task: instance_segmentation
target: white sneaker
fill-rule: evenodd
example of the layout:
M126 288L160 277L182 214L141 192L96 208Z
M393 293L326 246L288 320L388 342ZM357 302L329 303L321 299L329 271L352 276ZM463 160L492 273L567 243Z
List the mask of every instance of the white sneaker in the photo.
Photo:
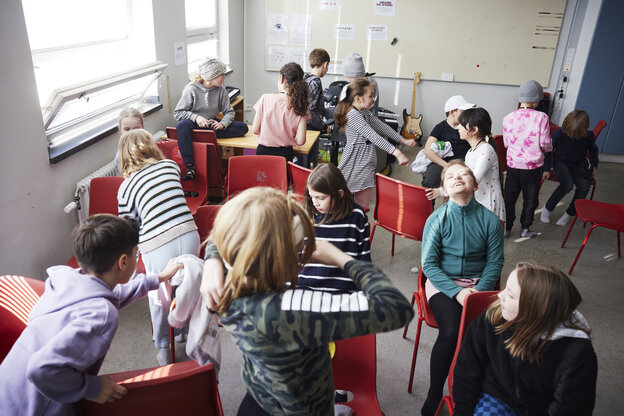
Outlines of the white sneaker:
M543 207L541 212L540 219L542 223L550 223L550 215L552 211L550 211L544 207Z
M185 343L187 338L186 333L183 332L175 336L175 342L180 343Z
M564 213L560 219L555 224L563 227L567 226L567 224L569 220L571 217L569 214L565 213Z
M419 266L414 266L416 267L411 268L411 273L416 274L420 273L419 272Z
M157 356L156 358L159 365L162 366L172 363L171 358L171 351L170 347L166 347L164 348L160 348L158 351Z

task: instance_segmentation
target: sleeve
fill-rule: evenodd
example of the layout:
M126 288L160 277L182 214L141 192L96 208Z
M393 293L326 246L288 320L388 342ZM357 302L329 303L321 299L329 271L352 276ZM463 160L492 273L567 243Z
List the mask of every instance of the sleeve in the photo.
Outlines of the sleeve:
M266 337L280 341L286 332L302 348L316 347L332 341L373 333L386 332L402 327L413 318L414 312L409 302L401 292L395 288L382 271L372 263L354 260L345 264L345 271L349 277L353 279L359 291L349 294L333 294L326 292L299 289L286 291L274 297L271 304L262 303L265 308L279 308L279 314L259 313L257 327L266 329Z
M371 125L375 131L388 140L388 141L393 142L398 145L402 141L402 136L398 134L398 132L394 130L388 125L382 121L376 116L370 117L371 121Z
M543 169L544 172L548 172L553 168L552 164L553 160L553 154L556 150L558 146L558 142L562 131L561 129L553 132L551 139L552 151L545 153Z
M571 415L592 415L595 402L597 374L597 358L589 340L577 340L584 344L580 351L576 354L566 354L564 361L563 370L554 382L555 389L553 395L553 401L549 406L548 411L548 415L552 416Z
M483 271L480 279L475 288L479 291L493 290L494 287L501 274L504 263L504 245L503 228L498 217L486 208L483 208L489 218L487 225L487 230L486 265Z
M436 138L439 142L443 136L442 132L442 128L441 123L437 123L439 124L435 125L430 134L430 136Z
M145 297L150 290L154 290L158 288L159 284L158 275L138 275L127 283L123 284L118 284L113 290L114 295L116 296L119 302L119 308L121 309L127 306L137 300Z
M84 398L92 400L98 395L101 388L101 381L97 375L88 374L87 370L104 357L108 350L117 328L117 316L111 317L114 308L111 304L106 316L101 316L102 311L91 311L70 323L41 349L32 354L28 362L26 371L27 377L41 393L52 400L62 403L72 403Z
M540 121L539 128L540 133L539 134L540 140L539 138L540 147L543 152L551 152L553 148L552 145L552 141L550 135L550 125L548 116L544 115Z
M478 157L475 165L472 170L476 178L477 184L480 184L482 180L486 174L491 168L494 163L492 157L496 157L494 150L490 145L484 145L481 153Z
M454 370L453 377L453 400L455 404L455 415L460 416L472 416L479 399L481 393L485 370L489 361L484 341L485 337L483 333L489 325L483 313L479 318L470 325L462 342Z
M227 91L224 87L221 87L221 98L220 111L224 114L220 122L227 129L231 124L235 117L235 112L231 105Z
M136 207L134 198L129 189L130 185L130 179L125 179L119 189L117 197L118 201L118 216L129 216L134 218L140 220L137 208Z
M264 110L264 95L262 95L254 105L253 107L259 117L262 118Z
M397 148L376 132L367 121L361 111L353 110L348 113L348 126L354 130L357 133L361 135L367 140L368 140L381 149L390 154ZM371 118L376 118L372 115L371 113Z
M357 211L357 221L356 225L357 239L358 252L357 259L363 261L372 262L370 254L370 227L367 218L362 211Z
M188 119L195 122L197 114L193 113L192 111L194 104L194 94L192 89L192 85L188 85L183 91L180 99L177 104L173 114L175 119L178 121L185 119Z
M598 154L599 152L596 144L596 140L592 131L588 131L588 135L590 142L588 145L587 151L589 152L589 156L591 164L593 168L597 168L597 167L599 163Z
M421 262L423 271L427 277L436 288L450 298L453 298L462 288L454 282L441 267L440 261L442 248L441 233L439 226L441 221L439 215L432 216L427 219L423 233L423 239L421 247Z
M322 81L317 77L315 77L308 82L310 94L309 92L309 105L310 119L307 124L311 129L318 130L322 132L326 131L326 125L323 120L324 107L319 108L319 103L322 92Z
M511 140L513 136L511 133L511 125L513 125L513 113L511 113L504 117L502 125L503 135L503 144L505 148L509 148L511 144Z

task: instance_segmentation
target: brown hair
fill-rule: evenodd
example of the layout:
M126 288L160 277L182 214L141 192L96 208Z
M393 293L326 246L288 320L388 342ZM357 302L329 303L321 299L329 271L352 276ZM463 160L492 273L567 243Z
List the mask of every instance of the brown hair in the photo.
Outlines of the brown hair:
M164 157L157 145L153 141L150 133L143 129L137 129L126 132L120 137L118 146L119 156L119 167L123 177L127 178L133 173L139 171L145 167L152 165L165 158Z
M573 139L581 139L587 136L589 127L590 121L588 114L585 110L573 110L566 116L562 124L562 128L564 133Z
M144 124L144 120L143 115L140 111L133 107L125 107L120 113L118 117L118 128L121 132L121 121L125 118L135 118L139 120L140 120L142 127Z
M445 175L449 168L450 168L457 165L461 166L467 169L469 174L472 176L475 186L475 190L478 185L478 183L474 174L474 173L462 160L458 159L451 159L443 169L441 173L441 186L444 187Z
M299 236L295 237L298 227L307 240L301 264L308 263L315 248L315 238L313 225L305 210L294 198L272 188L266 187L256 187L245 190L226 202L219 211L215 219L213 229L208 239L214 243L223 261L230 265L232 270L228 271L223 291L223 295L217 307L219 313L226 311L235 299L253 294L286 290L288 282L294 289L301 268L299 254Z
M280 75L285 79L285 87L288 98L288 107L293 109L294 113L300 116L306 116L308 111L309 106L308 102L309 88L307 84L303 79L304 73L300 65L294 62L291 62L284 65L280 71Z
M89 217L83 222L73 228L71 235L74 253L80 266L86 273L98 275L109 271L122 254L131 255L134 248L139 242L139 222L131 217L120 217L109 214L97 214Z
M308 187L312 188L314 191L328 195L330 199L331 212L326 213L320 223L331 223L335 221L339 221L350 215L354 208L355 204L353 195L349 189L342 173L336 166L330 163L325 163L320 165L312 171L308 177L305 190L303 203L308 213L312 216L318 213L315 208L309 193ZM339 192L342 191L342 196Z
M318 67L322 66L325 62L330 62L330 57L327 51L321 48L317 48L312 50L309 56L309 63L312 68Z
M590 334L590 330L575 323L573 313L583 299L577 289L567 275L557 268L526 262L521 262L516 265L516 272L520 289L518 315L513 320L505 321L502 315L499 299L488 308L486 315L498 334L511 329L512 334L505 342L505 347L512 357L539 363L539 358L542 351L548 343L558 325L562 323L568 328L572 328Z
M368 86L372 85L368 79L364 77L360 77L350 82L347 88L345 98L341 100L336 109L334 116L335 124L339 127L340 131L344 131L348 121L347 115L353 106L353 102L355 97L364 95Z

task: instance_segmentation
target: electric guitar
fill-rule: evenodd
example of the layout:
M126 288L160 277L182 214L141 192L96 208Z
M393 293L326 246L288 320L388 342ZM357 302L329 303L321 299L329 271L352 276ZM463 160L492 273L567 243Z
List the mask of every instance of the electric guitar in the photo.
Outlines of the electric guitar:
M420 82L421 73L417 71L414 75L413 84L413 94L411 110L410 114L407 113L406 109L403 110L404 125L403 128L403 134L402 134L405 139L413 139L417 141L417 144L421 145L420 141L422 136L422 131L420 125L423 117L421 113L419 117L415 117L416 90L417 86Z

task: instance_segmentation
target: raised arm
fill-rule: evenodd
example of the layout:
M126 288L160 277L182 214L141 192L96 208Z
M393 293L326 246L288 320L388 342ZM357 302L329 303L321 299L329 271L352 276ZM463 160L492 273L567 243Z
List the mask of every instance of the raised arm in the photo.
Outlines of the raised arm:
M396 148L396 146L392 144L374 130L365 118L361 111L355 110L351 110L348 114L348 126L371 142L376 146L388 153L392 154ZM371 119L376 118L371 115Z

